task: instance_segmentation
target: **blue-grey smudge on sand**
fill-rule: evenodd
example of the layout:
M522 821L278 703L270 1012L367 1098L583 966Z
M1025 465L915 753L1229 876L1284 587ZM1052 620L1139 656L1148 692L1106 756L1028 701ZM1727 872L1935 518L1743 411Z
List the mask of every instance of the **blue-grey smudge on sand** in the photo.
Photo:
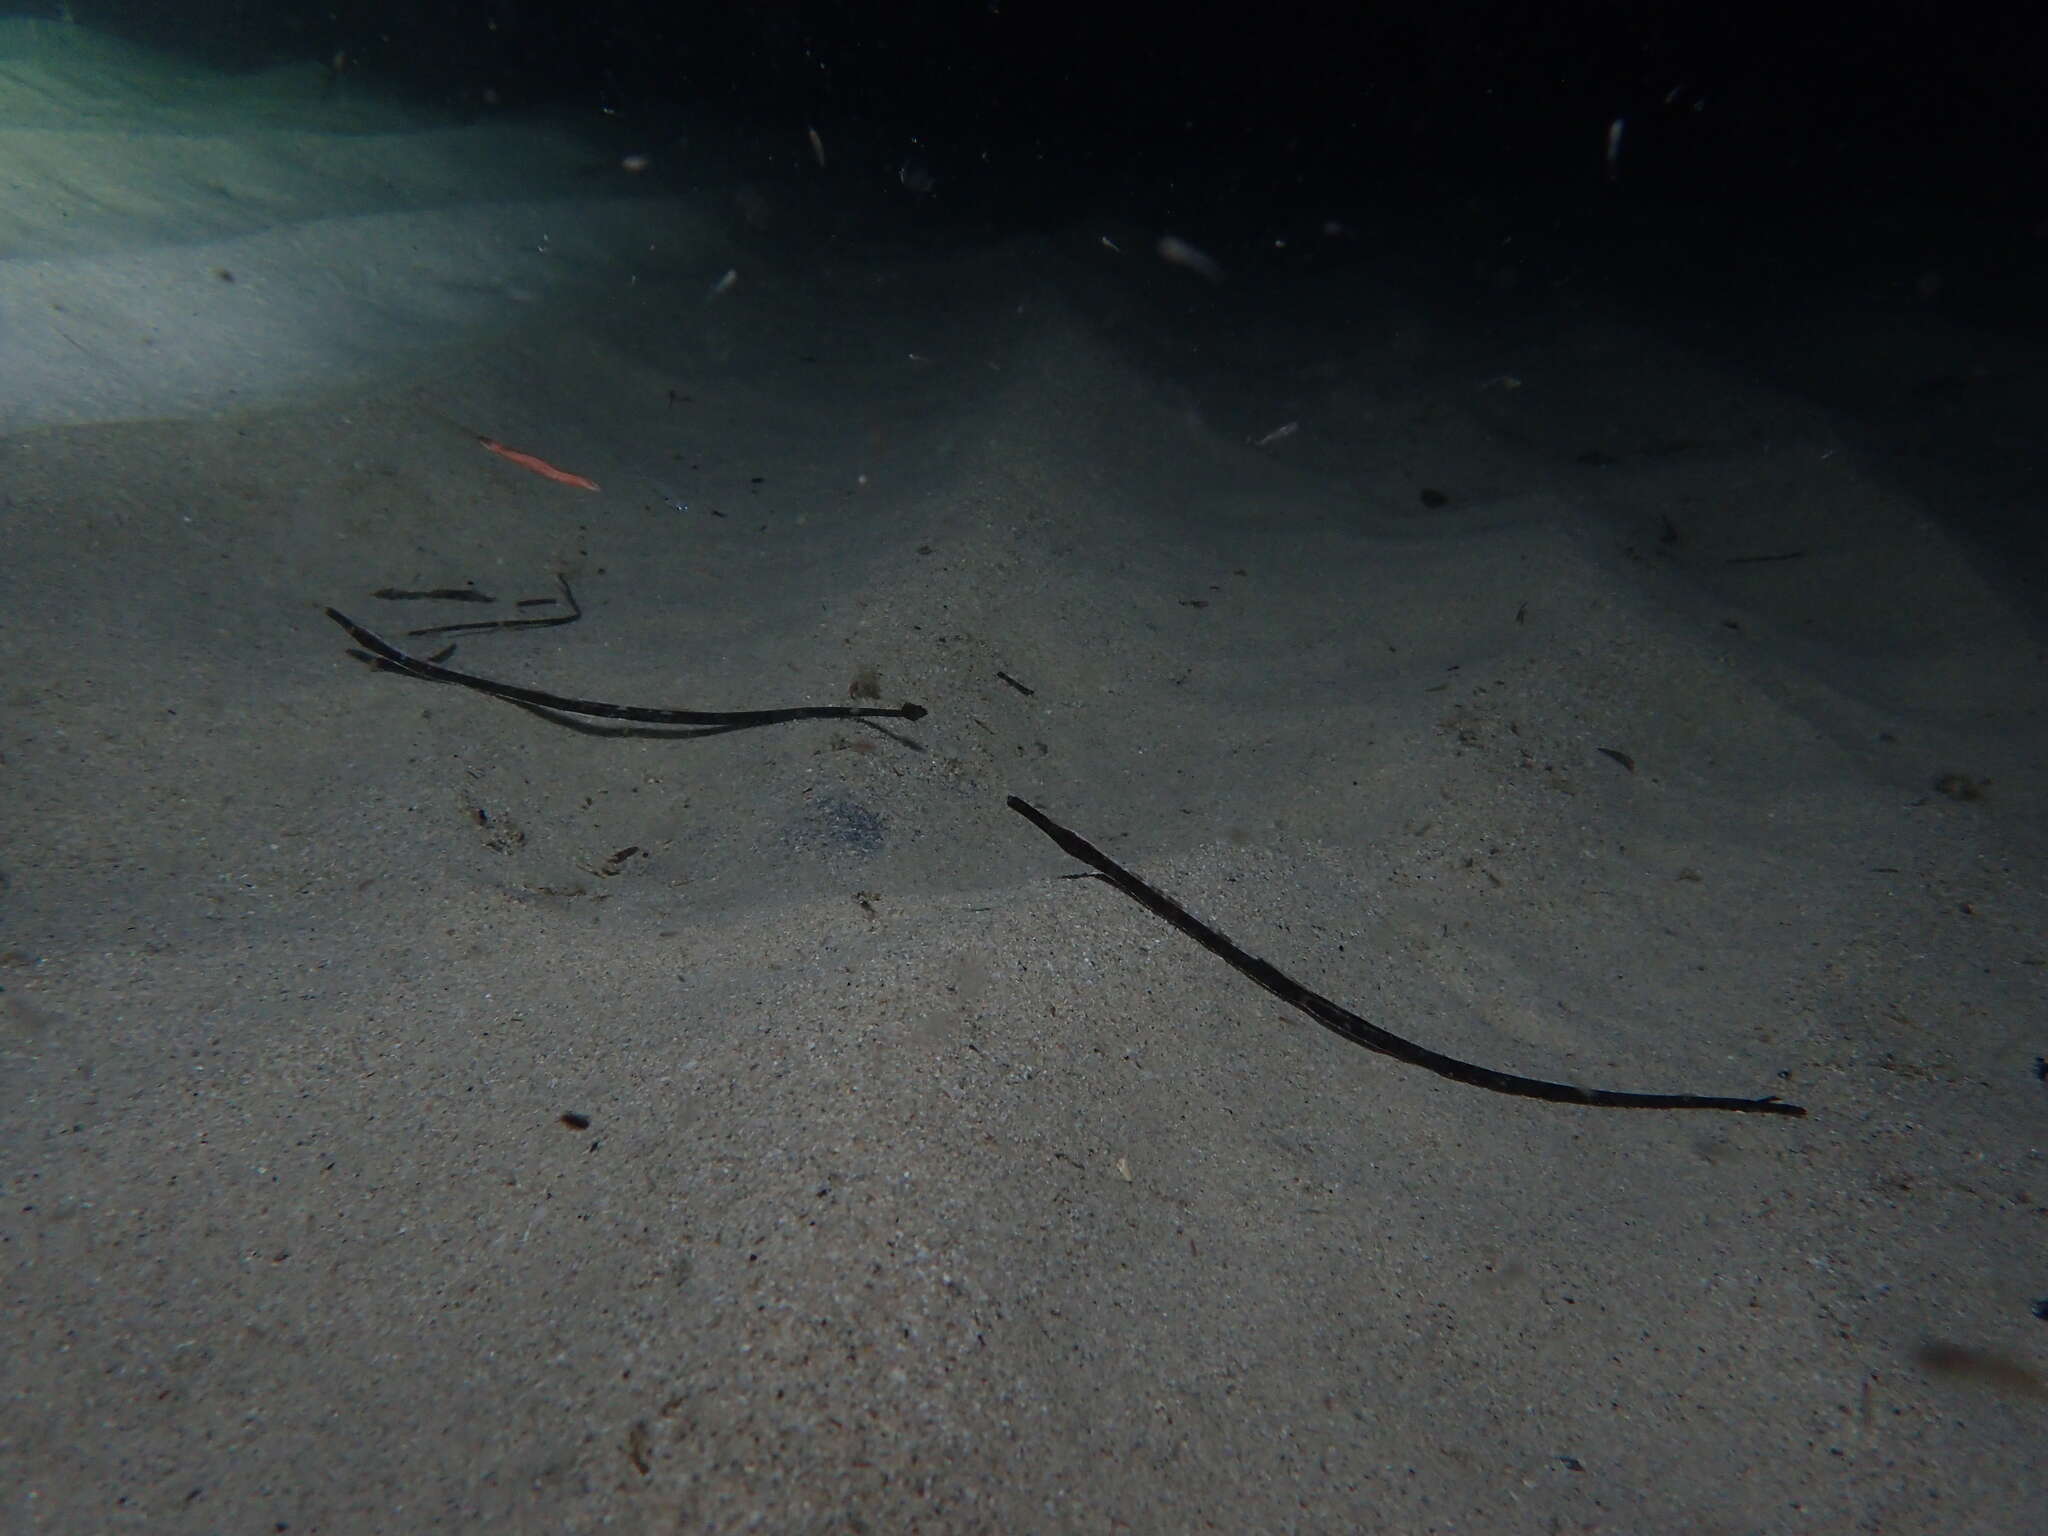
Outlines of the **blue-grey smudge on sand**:
M835 788L816 793L785 835L786 841L801 849L870 856L882 850L888 833L884 816L860 803L843 790Z

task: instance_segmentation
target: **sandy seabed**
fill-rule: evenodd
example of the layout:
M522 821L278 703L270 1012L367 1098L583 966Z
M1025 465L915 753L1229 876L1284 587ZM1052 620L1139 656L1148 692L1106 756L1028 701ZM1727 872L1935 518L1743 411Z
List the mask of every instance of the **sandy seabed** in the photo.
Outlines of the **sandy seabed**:
M1859 424L1588 303L1485 324L1356 269L1219 292L1082 230L936 252L818 240L797 193L725 182L660 192L580 175L582 150L539 129L388 122L282 77L151 94L166 65L71 31L0 27L0 146L22 175L5 226L0 821L4 1523L12 1530L1172 1530L2016 1532L2043 1528L2043 983L2041 625L1897 477ZM1392 1031L1490 1067L1597 1086L1796 1099L1807 1118L1577 1109L1475 1092L1336 1040L1095 879L1004 807L1010 793L1039 804L1264 958ZM328 605L422 656L449 642L411 628L548 614L562 578L583 606L575 624L457 636L452 667L585 699L717 710L917 701L921 721L811 721L715 734L562 722L352 660ZM484 435L596 481L583 492L483 450ZM373 595L474 584L492 608ZM1969 341L1921 327L1928 372Z

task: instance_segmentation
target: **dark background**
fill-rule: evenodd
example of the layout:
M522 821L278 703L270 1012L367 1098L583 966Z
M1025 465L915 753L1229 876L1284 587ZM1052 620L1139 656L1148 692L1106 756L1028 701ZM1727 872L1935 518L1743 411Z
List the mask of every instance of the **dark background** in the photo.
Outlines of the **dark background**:
M73 15L106 31L252 65L307 58L460 111L548 109L636 119L645 129L707 113L788 135L790 123L916 145L952 171L941 184L1025 221L1124 187L1163 202L1428 199L1459 191L1809 206L1906 197L2042 218L2041 69L2048 56L2048 7L1911 0L1812 6L1642 0L1217 6L984 0L770 0L704 5L633 0L74 0ZM1602 152L1607 125L1627 120L1619 182L1609 187Z
M1978 541L1992 565L2048 616L2048 476L2037 448L2043 405L2030 352L2048 335L2048 7L1997 0L1873 0L1857 5L1651 0L1430 0L1328 5L1076 4L1053 0L772 0L704 5L633 0L71 0L74 19L99 30L241 67L300 66L311 89L403 96L441 120L539 114L592 140L594 169L647 160L637 186L687 191L796 181L823 237L974 241L1036 231L1186 239L1233 277L1228 299L1277 291L1261 274L1359 263L1440 303L1509 309L1589 295L1741 373L1835 407L1895 458L1899 480ZM832 156L829 177L813 164L812 131ZM58 0L17 0L17 10L54 13Z

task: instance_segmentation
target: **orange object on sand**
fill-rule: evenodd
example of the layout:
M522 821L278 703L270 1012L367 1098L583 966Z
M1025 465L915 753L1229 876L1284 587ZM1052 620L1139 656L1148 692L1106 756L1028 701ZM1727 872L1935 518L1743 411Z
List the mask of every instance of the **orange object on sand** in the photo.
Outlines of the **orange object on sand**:
M586 477L560 469L535 456L511 448L491 438L479 436L478 441L489 450L527 469L557 482L594 492L600 489L596 483Z

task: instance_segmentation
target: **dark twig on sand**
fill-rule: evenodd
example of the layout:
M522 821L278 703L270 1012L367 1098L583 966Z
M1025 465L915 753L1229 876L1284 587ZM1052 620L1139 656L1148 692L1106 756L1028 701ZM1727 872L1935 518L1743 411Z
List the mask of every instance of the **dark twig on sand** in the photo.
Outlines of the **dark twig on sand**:
M529 708L563 714L652 725L737 729L805 720L920 720L929 712L920 705L907 703L895 708L866 708L842 706L813 706L763 710L715 711L627 706L569 697L475 676L402 652L331 607L325 614L345 631L360 649L360 657L375 666L425 680L453 684Z
M1007 802L1074 858L1088 865L1107 883L1180 930L1254 982L1350 1042L1461 1083L1505 1094L1592 1107L1713 1110L1803 1116L1805 1108L1773 1098L1747 1099L1685 1094L1651 1094L1587 1088L1508 1074L1443 1055L1388 1032L1355 1013L1297 983L1264 960L1255 957L1094 846L1020 798L1011 795Z

